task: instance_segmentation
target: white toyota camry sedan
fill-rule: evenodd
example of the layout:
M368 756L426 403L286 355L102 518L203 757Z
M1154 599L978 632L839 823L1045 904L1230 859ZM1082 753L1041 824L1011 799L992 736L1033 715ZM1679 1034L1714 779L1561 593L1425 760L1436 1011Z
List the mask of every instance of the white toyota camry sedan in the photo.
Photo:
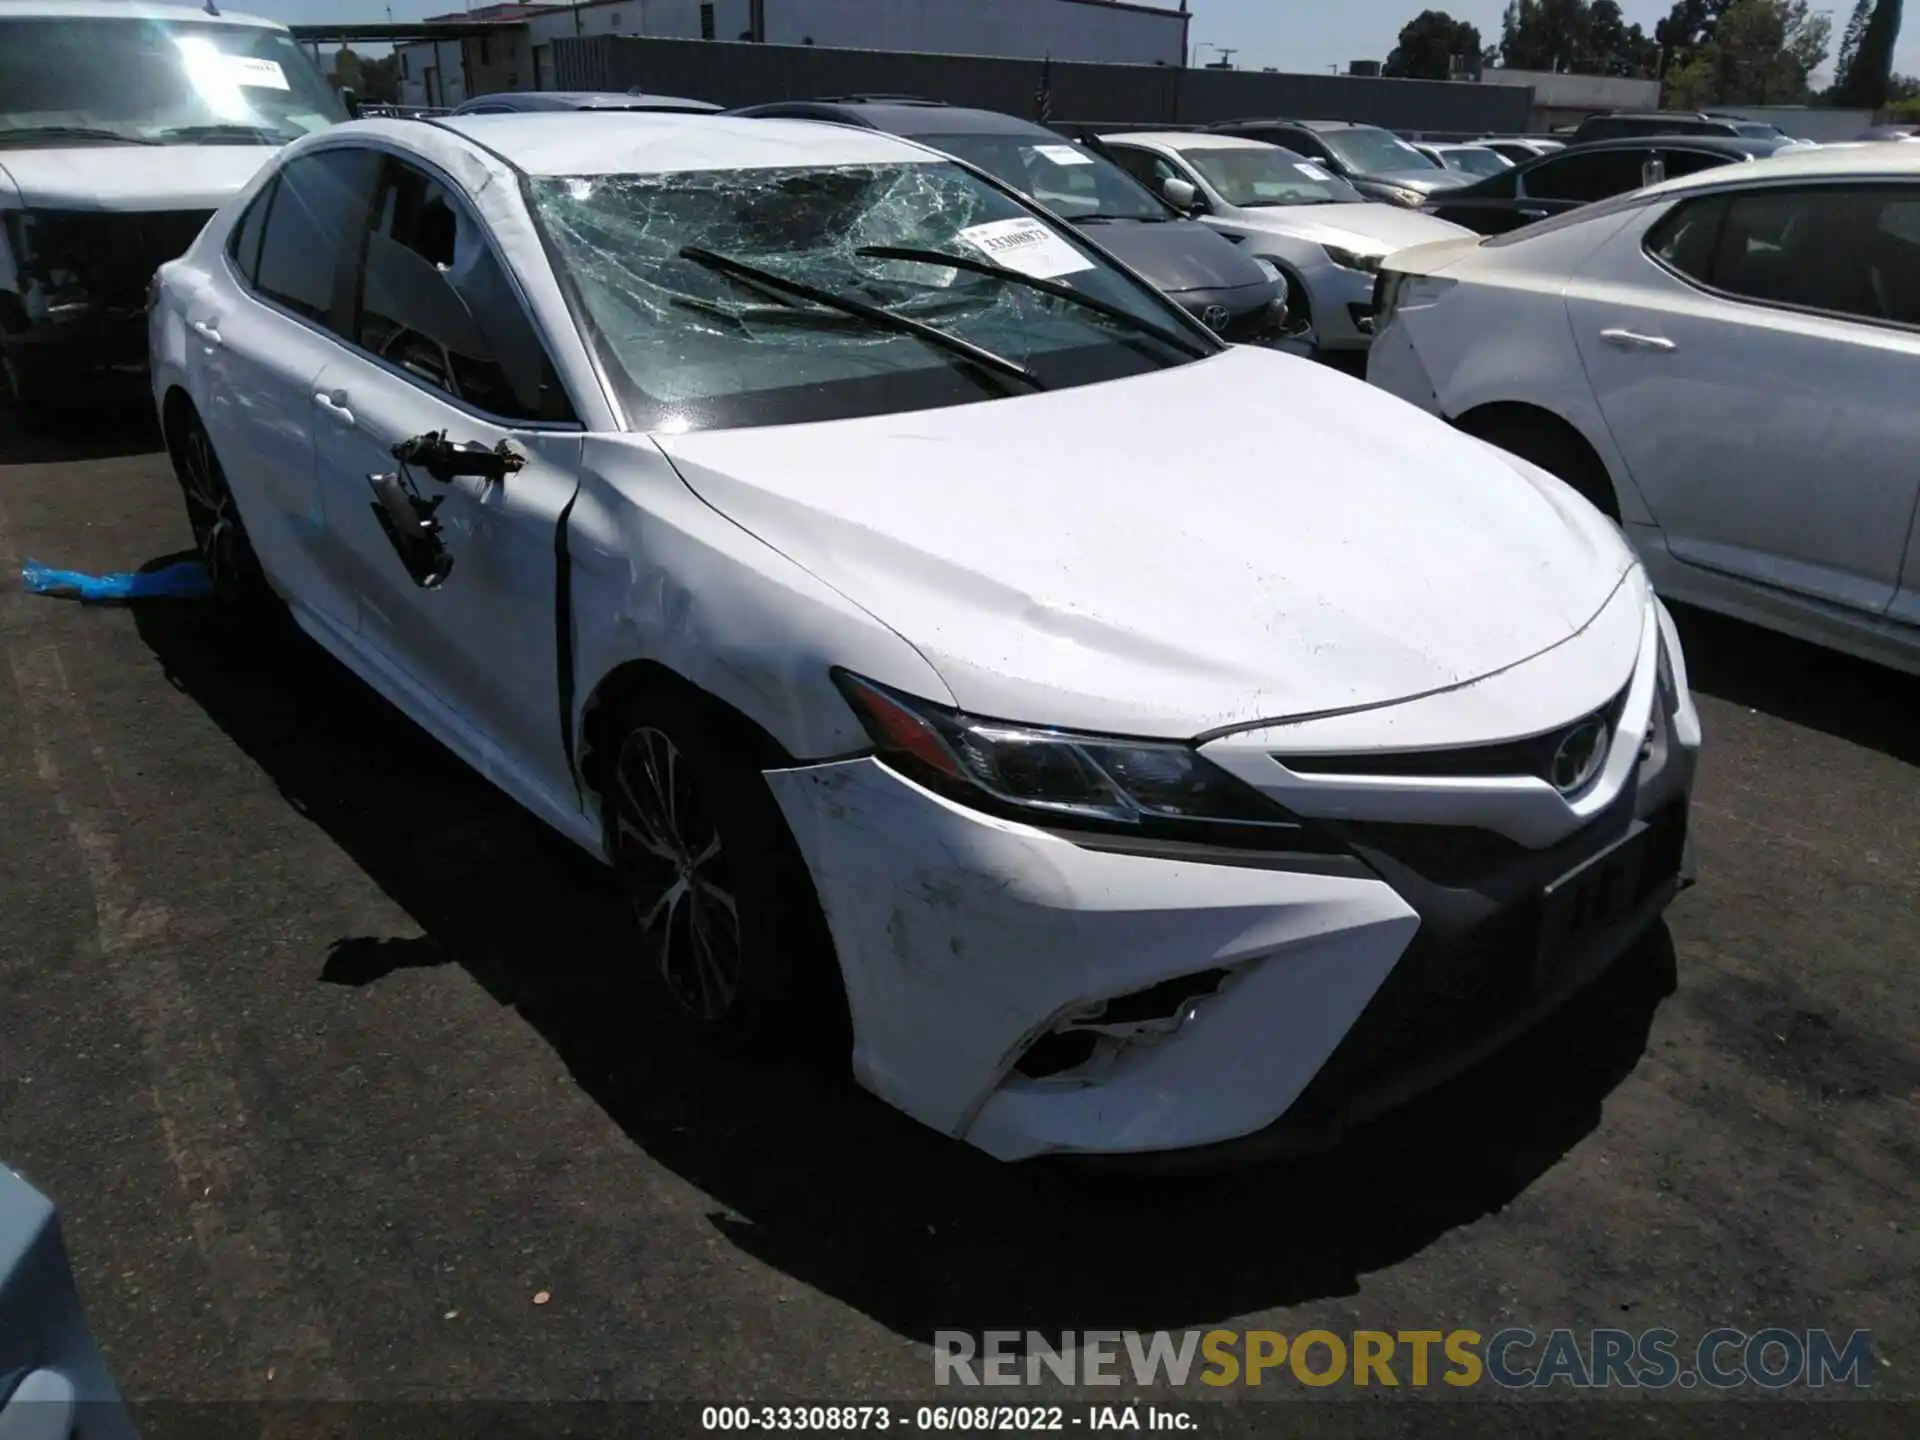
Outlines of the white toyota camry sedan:
M795 122L653 115L534 114L346 124L292 145L157 278L150 325L154 392L197 539L226 604L276 609L552 827L619 869L637 912L634 957L693 1028L748 1047L840 1038L858 1081L917 1119L1005 1158L1319 1140L1466 1065L1571 996L1653 923L1684 880L1687 803L1700 733L1674 631L1616 528L1559 481L1349 378L1285 354L1224 345L1092 244L981 173L895 136Z
M1394 256L1380 282L1380 333L1368 362L1371 382L1557 473L1622 522L1663 594L1920 673L1920 240L1920 152L1905 144L1807 148L1686 176L1495 238L1426 245Z

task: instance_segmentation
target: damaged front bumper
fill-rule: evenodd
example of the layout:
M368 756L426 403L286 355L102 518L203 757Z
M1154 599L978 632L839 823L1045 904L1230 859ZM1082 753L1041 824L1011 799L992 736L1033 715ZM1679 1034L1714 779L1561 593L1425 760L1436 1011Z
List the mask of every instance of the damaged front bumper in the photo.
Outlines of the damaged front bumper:
M1322 873L1104 851L957 806L869 757L770 773L768 778L808 863L839 954L855 1028L854 1069L859 1082L917 1119L1009 1160L1050 1152L1145 1152L1216 1143L1266 1126L1301 1093L1370 1000L1419 926L1415 911L1360 863L1327 865ZM1022 1074L1019 1063L1058 1030L1086 1029L1094 1040L1082 1065L1048 1074ZM1105 1025L1107 1003L1159 991L1163 1014L1134 1003ZM1168 983L1203 975L1191 992Z
M1316 855L1229 851L1054 832L965 808L868 756L767 773L767 778L806 859L837 948L854 1025L854 1073L865 1087L925 1123L1003 1158L1325 1148L1349 1128L1465 1070L1575 995L1649 930L1691 875L1687 812L1700 734L1681 666L1673 688L1657 677L1665 620L1633 589L1618 608L1619 636L1590 636L1591 653L1618 644L1637 655L1601 778L1572 798L1510 779L1356 778L1327 790L1276 763L1267 734L1229 739L1238 756L1217 756L1270 791L1259 766L1282 779L1346 850ZM1493 703L1458 692L1429 704ZM1514 686L1513 671L1487 685Z

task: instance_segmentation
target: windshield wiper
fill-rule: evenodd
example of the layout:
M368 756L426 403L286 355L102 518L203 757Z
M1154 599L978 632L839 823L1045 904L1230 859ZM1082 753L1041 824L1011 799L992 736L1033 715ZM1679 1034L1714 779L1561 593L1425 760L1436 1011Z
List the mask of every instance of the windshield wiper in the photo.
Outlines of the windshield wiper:
M862 257L935 265L1007 280L1076 305L1137 330L1198 359L1217 352L1204 347L1200 341L1141 318L1122 308L1086 295L1069 286L1030 275L992 261L923 248L884 246L867 246L854 252Z
M157 132L160 140L185 140L198 143L213 142L233 142L238 143L265 142L277 145L287 143L287 138L277 131L266 127L234 123L215 123L173 127Z
M1087 214L1071 215L1061 211L1062 217L1074 223L1132 221L1139 223L1167 223L1172 217L1164 215L1119 214L1098 212Z
M697 246L687 246L678 251L681 258L734 279L763 292L771 289L862 320L875 327L913 336L934 347L988 371L1020 380L1038 391L1050 388L1027 366L949 332L865 302L830 292Z
M22 140L66 140L71 139L104 141L135 145L158 145L160 141L109 129L92 127L45 125L0 129L0 146Z

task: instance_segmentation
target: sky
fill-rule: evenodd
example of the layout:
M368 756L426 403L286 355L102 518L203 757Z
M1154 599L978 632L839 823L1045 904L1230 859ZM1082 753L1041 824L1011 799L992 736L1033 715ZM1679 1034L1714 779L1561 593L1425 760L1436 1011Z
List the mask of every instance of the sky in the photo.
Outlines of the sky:
M1193 45L1235 48L1234 65L1257 69L1268 65L1294 72L1323 71L1356 59L1385 59L1402 24L1429 5L1475 24L1489 44L1497 41L1505 0L1189 0L1194 17L1189 31ZM402 22L462 7L459 0L345 0L246 0L234 7L295 23L381 22L389 11ZM1671 0L1620 0L1628 22L1638 22L1649 32L1671 7ZM1905 74L1920 73L1920 25L1907 25L1896 55L1896 69ZM1852 7L1851 0L1831 0L1836 43ZM1200 53L1201 64L1218 57L1213 48ZM1174 0L1151 0L1173 8Z

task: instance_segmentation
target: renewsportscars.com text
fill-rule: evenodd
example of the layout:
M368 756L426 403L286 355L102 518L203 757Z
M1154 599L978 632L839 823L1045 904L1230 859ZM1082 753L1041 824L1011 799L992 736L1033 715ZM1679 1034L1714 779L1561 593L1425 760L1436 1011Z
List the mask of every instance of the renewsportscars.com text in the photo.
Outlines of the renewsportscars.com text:
M1409 1386L1606 1389L1850 1387L1863 1390L1872 1384L1872 1332L1850 1331L1716 1328L1689 1342L1671 1329L1558 1328L1540 1332L1510 1326L1487 1334L1469 1329L1283 1333L1268 1330L1158 1332L1084 1331L1050 1335L1032 1331L936 1332L933 1349L935 1383L944 1386L1188 1386Z

